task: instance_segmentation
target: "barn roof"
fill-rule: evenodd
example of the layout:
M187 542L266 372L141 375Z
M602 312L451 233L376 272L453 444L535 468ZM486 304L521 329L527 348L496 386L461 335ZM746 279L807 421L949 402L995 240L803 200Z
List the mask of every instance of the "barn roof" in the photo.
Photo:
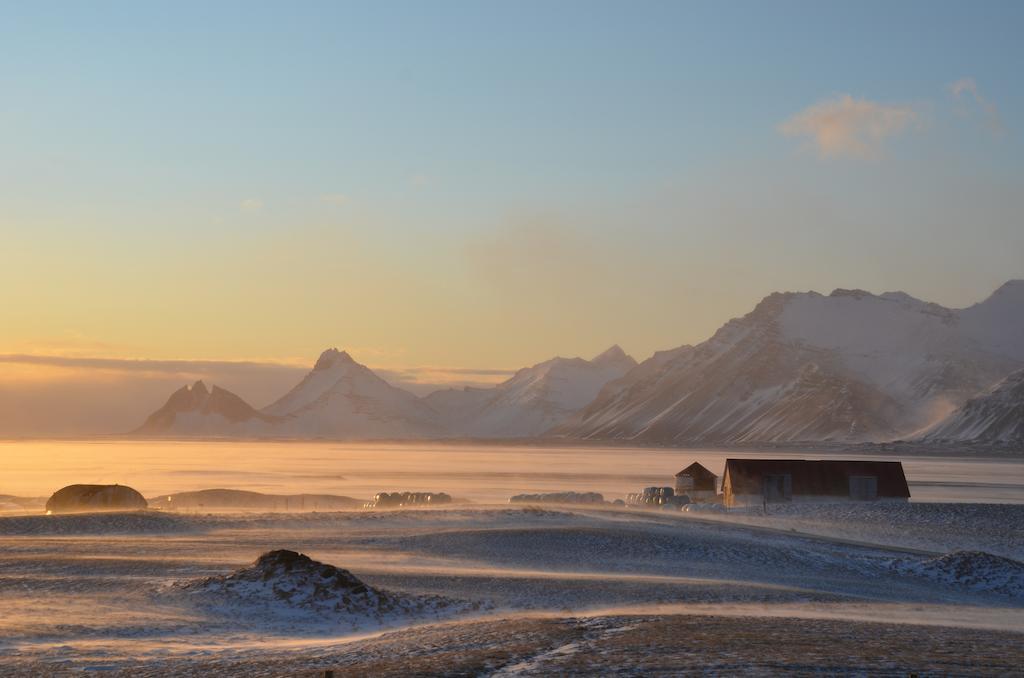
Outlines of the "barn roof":
M754 459L726 459L725 482L729 484L734 494L762 494L762 477L767 474L788 473L792 478L792 490L794 494L847 496L849 492L849 476L865 475L877 477L877 494L881 497L911 497L901 461L837 460L776 460Z
M683 476L689 476L695 479L710 479L717 478L716 474L715 474L699 463L694 462L676 474L676 477Z

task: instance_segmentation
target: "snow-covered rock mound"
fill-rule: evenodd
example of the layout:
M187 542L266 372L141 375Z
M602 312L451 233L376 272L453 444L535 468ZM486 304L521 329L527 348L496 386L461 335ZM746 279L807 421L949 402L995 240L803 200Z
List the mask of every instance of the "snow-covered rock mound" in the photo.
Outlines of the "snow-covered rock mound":
M435 619L479 609L480 605L438 596L406 595L375 588L366 584L347 570L313 560L307 556L290 550L275 550L263 554L251 565L227 575L180 583L175 586L187 594L192 602L211 612L236 619L240 615L273 625L323 625L356 630L389 626L419 619Z
M964 588L978 592L993 592L1016 597L1024 597L1024 563L1011 559L981 551L955 551L945 555L924 561L913 559L902 559L895 562L892 567L899 573L923 577L945 584Z
M986 393L969 400L927 432L922 439L929 441L1012 443L1024 444L1024 369L1012 374Z

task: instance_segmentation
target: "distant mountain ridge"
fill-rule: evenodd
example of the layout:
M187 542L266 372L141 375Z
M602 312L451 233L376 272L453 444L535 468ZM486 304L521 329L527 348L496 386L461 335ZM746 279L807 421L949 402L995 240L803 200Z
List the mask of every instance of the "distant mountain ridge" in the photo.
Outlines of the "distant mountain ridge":
M936 441L937 421L987 393L996 384L1024 366L1024 281L1009 281L984 301L959 311L922 301L902 292L873 293L839 288L828 295L811 292L770 294L745 316L728 321L708 341L659 352L639 364L616 345L591 360L558 357L520 370L507 381L489 388L442 389L421 397L391 385L343 351L328 348L297 386L260 412L223 388L208 391L202 383L180 389L136 432L172 436L207 435L347 439L479 437L484 438L546 437L670 444L722 444L832 441L875 442L924 436Z
M616 344L590 361L579 358L555 358L521 370L508 380L492 388L473 388L441 390L426 396L425 401L439 413L449 429L456 435L475 437L531 437L540 436L591 401L605 384L623 376L638 364Z
M986 301L960 311L921 301L901 292L876 295L860 290L836 290L827 296L812 292L770 294L744 317L729 321L706 342L656 354L618 381L609 383L594 401L552 431L559 436L588 439L612 439L681 444L726 444L759 442L836 441L883 441L911 435L935 420L937 412L950 410L1024 364L1024 285L1015 280L1002 287Z
M144 435L183 436L231 436L344 439L386 439L439 438L471 435L482 437L519 437L540 435L591 400L605 383L622 376L637 364L616 345L592 360L556 358L519 371L511 379L494 387L441 390L422 398L388 383L345 352L332 347L322 353L309 373L289 392L259 412L236 395L216 386L210 394L202 382L181 388L135 432Z

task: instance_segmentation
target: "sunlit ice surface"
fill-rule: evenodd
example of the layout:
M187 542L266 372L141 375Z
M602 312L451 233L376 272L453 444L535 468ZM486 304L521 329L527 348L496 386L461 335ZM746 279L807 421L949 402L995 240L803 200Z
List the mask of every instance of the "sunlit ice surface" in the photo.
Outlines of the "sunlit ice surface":
M513 494L572 490L601 492L610 500L648 485L671 485L674 473L695 460L720 475L727 457L817 458L832 453L692 450L612 447L493 445L418 443L243 442L97 441L0 441L0 456L4 471L0 484L0 494L44 497L71 483L116 483L132 486L147 497L208 488L230 488L277 494L320 493L367 498L380 491L443 491L459 498L480 503L504 503ZM902 458L914 501L1024 503L1024 465L1015 460L914 456Z

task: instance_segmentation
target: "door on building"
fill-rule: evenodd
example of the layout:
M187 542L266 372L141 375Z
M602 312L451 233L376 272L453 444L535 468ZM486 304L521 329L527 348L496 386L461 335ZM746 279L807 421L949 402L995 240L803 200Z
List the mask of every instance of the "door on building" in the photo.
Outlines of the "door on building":
M873 476L849 476L849 490L850 498L856 500L864 501L877 499L877 477Z
M768 474L764 476L764 498L769 503L773 503L788 502L792 500L792 485L791 474Z

